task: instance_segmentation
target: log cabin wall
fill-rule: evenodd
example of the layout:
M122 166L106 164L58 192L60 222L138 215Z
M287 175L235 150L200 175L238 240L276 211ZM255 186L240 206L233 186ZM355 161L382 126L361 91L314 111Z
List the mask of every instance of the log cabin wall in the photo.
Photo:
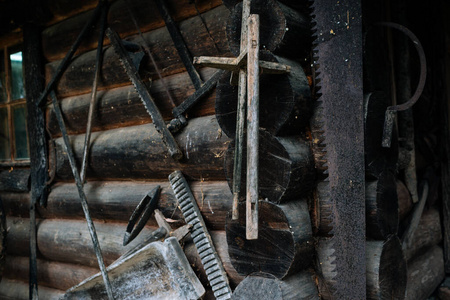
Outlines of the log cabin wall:
M288 297L318 299L317 282L321 298L331 298L326 280L327 272L333 273L333 265L327 265L334 249L327 248L327 239L330 235L330 209L320 184L316 185L322 171L321 155L309 136L308 122L311 112L311 99L307 96L313 75L309 63L310 40L301 45L290 37L284 37L283 43L273 46L270 60L286 62L294 67L296 77L260 77L276 87L274 92L285 91L282 110L272 104L273 95L266 84L262 97L262 110L271 113L261 132L264 166L260 194L268 200L261 201L261 238L259 242L245 242L245 223L231 221L232 197L230 190L233 174L235 116L230 117L229 107L235 107L237 89L229 85L229 73L223 76L214 90L203 98L187 115L189 123L175 137L185 157L180 163L169 156L151 120L107 38L92 129L90 153L85 191L107 265L149 236L158 226L152 217L136 240L124 248L121 243L128 219L143 196L157 185L162 189L158 207L175 228L185 223L167 176L175 170L181 170L187 178L232 286L244 298L261 291L254 290L261 282L279 292L279 300ZM384 33L375 33L375 38L367 40L365 91L378 91L369 97L366 124L367 297L371 299L400 298L425 299L444 278L441 223L437 205L436 178L424 171L432 163L419 147L417 174L430 182L430 194L427 205L408 247L402 246L397 236L401 237L411 223L414 192L404 172L411 159L401 137L391 151L380 151L377 133L384 110L393 95L388 53L393 46ZM47 207L37 207L37 262L39 293L43 299L57 298L66 290L99 271L98 266L52 104L48 103L45 110L45 121L48 138L49 178L50 182ZM125 40L149 47L160 70L161 79L148 56L143 59L139 72L146 82L151 82L150 91L166 122L171 120L173 107L183 102L195 89L154 2L139 0L111 0L107 23ZM0 288L2 298L28 299L30 202L29 171L26 167L0 171L0 196L5 210L7 223L6 256ZM167 0L167 4L192 56L235 56L238 29L232 26L240 22L236 8L240 1L218 0L177 1ZM77 161L81 164L96 56L98 23L82 44L56 87L57 94ZM75 1L46 0L47 18L40 35L46 84L50 80L81 29L92 14L98 2L89 0L79 4ZM394 21L404 22L404 1L392 3L363 1L365 26L393 16ZM307 5L295 1L267 1L271 10L290 17L309 14ZM206 288L208 283L200 258L191 240L184 244L185 254ZM6 46L21 38L20 33L12 32L0 40ZM197 67L204 82L216 72L212 68ZM411 22L421 38L431 43L415 23ZM282 250L265 247L275 242ZM253 259L259 267L248 266L247 261ZM140 33L132 20L132 14L136 20ZM406 13L413 16L419 8ZM394 68L404 68L399 61ZM167 98L167 88L174 103ZM209 288L206 298L213 298ZM426 137L420 136L421 146ZM377 43L382 38L386 44Z

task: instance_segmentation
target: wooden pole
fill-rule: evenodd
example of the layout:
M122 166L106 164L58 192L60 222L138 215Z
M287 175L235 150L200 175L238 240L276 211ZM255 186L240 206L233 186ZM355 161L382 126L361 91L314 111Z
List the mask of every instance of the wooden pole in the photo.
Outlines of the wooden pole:
M247 106L248 110L247 115L247 187L246 210L246 238L250 240L258 238L258 171L259 149L259 16L252 14L248 20L248 40L247 45L248 49L247 78L248 83L247 88Z

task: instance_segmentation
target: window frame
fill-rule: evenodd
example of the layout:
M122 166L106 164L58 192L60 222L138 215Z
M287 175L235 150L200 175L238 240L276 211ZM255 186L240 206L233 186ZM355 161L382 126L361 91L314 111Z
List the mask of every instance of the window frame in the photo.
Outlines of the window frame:
M23 105L27 110L26 98L12 99L12 72L10 55L18 52L22 52L22 44L20 43L1 47L0 51L3 55L3 64L5 68L6 101L7 102L0 103L0 109L7 108L8 122L9 145L10 151L10 159L0 160L0 167L13 167L30 166L30 157L23 159L16 159L16 140L14 126L14 116L13 118L14 107ZM28 130L26 125L27 145L28 152L30 156L30 150Z

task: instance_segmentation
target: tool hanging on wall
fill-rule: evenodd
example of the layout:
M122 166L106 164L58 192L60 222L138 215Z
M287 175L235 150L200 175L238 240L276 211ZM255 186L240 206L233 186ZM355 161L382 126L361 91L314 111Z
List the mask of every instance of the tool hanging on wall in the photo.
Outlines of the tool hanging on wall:
M98 41L96 69L92 91L91 102L95 102L96 92L102 57L102 47L104 35L104 28L106 27L108 7L108 0L100 0L92 15L91 19L85 25L74 43L58 67L56 71L37 102L37 106L41 105L48 95L51 97L56 117L63 137L64 143L78 191L81 203L85 216L93 244L93 247L96 255L103 279L108 297L110 300L114 299L111 284L106 269L94 224L90 215L89 208L87 202L86 196L83 189L83 184L85 177L85 173L86 161L83 161L82 172L83 177L80 177L76 164L74 155L70 143L60 107L54 90L57 83L70 63L73 56L81 43L87 36L90 32L100 13L100 23L101 29L99 35ZM36 265L36 255L33 255L29 258L35 262L30 262L30 266ZM30 288L30 298L37 299L37 287L36 293L32 293L31 285ZM90 135L90 122L88 119L88 131L87 135ZM87 152L82 156L87 158ZM32 248L31 253L37 253ZM33 278L30 278L30 284L31 284ZM88 146L83 151L87 151Z
M206 66L232 71L232 81L238 78L238 101L235 144L234 170L233 173L233 201L232 218L235 220L239 218L238 205L242 168L242 157L244 133L245 119L247 119L247 178L246 182L247 186L246 207L246 235L247 239L258 239L258 185L259 121L259 75L260 71L266 73L281 74L289 72L289 66L277 63L264 61L259 59L259 15L250 15L250 0L244 0L243 5L241 35L241 50L240 55L236 58L214 57L194 57L194 64L199 64ZM247 109L247 118L245 118L245 113Z
M117 33L110 28L108 28L106 32L116 53L118 54L124 69L129 77L146 109L153 121L155 127L167 148L169 153L174 159L179 160L183 158L183 154L171 132L168 129L160 112L157 107L146 86L143 82L138 73L138 68L134 63L132 54L128 51L126 47L130 48L130 43L123 43Z
M170 132L177 132L187 124L187 121L184 115L190 108L214 88L224 71L218 71L209 79L205 82L203 82L199 74L192 63L192 57L186 44L177 26L171 16L164 0L156 0L157 6L164 21L182 62L184 65L196 90L193 95L189 97L181 104L174 108L172 112L175 118L170 121L169 128Z
M188 184L181 171L175 171L169 175L169 180L179 204L181 210L185 219L186 223L192 225L192 230L191 235L200 257L215 297L220 300L225 299L231 299L232 292L228 282L227 276L221 261L216 251L210 235L207 230L207 228L197 204Z

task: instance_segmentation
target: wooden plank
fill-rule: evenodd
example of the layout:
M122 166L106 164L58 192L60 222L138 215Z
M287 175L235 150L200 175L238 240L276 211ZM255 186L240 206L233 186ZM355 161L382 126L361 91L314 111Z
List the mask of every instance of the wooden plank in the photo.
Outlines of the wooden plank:
M227 9L222 5L203 14L202 16L208 26L209 32L204 27L201 19L197 17L186 20L180 23L179 27L193 56L197 56L209 53L217 53L222 56L230 53L224 30L226 25L225 21L229 13ZM88 93L90 91L94 74L96 51L92 50L75 58L69 66L67 70L62 77L56 89L59 98ZM163 77L184 71L184 66L176 51L171 38L165 27L142 34L151 51ZM99 82L99 90L120 86L129 85L129 78L123 70L118 58L111 47L107 47L105 50L101 76ZM151 62L149 60L140 65L140 73L144 79L149 78L157 79L157 75ZM55 61L46 65L46 80L49 81L61 61ZM142 44L142 39L138 36L134 36L127 40L138 44ZM214 37L214 41L210 40L209 33Z
M117 179L121 180L128 179L164 179L174 170L182 170L190 179L199 180L224 180L223 163L223 156L230 140L219 132L219 128L214 116L192 119L186 127L175 137L184 152L185 160L181 162L175 161L169 156L163 143L152 124L148 124L93 133L92 138L91 152L87 168L87 179ZM55 139L56 147L56 173L59 179L72 180L72 175L68 160L64 150L62 138ZM84 135L71 136L71 141L77 161L81 160L84 141Z
M152 122L133 86L128 84L127 86L107 90L99 91L98 94L95 117L92 124L92 132L101 131L126 126L130 126L144 124ZM195 91L186 72L165 77L163 81L159 80L153 81L149 92L155 99L158 108L166 121L170 120L174 117L171 112L173 108L167 99L164 84L169 88L169 91L176 104L181 104L188 96L192 95ZM85 133L89 104L90 94L69 97L61 100L60 104L67 127L68 133L73 134ZM189 118L211 115L214 114L215 92L212 91L200 101L188 115ZM61 135L54 113L52 105L47 107L47 127L53 137L57 137ZM213 74L215 69L205 68L199 71L204 78L210 78Z
M65 20L45 29L42 34L43 51L47 61L54 61L62 58L68 50L73 42L73 37L75 37L89 18L93 8L97 5L98 1L88 0L84 0L82 4L70 1L47 0L50 9L54 14L54 18L60 20L65 19ZM135 16L141 31L145 32L159 28L164 27L164 23L158 11L154 1L135 0L133 1L111 1L108 17L108 23L113 25L115 30L119 33L121 37L126 37L137 33L137 29L131 19L130 8ZM183 1L169 0L167 5L171 8L173 19L178 22L196 16L197 12L195 6L197 6L199 12L203 13L216 7L222 4L220 0L199 0L193 3ZM77 53L78 54L94 49L96 45L98 33L98 25L81 46ZM79 14L71 18L66 18L77 13ZM106 40L106 45L110 42Z

